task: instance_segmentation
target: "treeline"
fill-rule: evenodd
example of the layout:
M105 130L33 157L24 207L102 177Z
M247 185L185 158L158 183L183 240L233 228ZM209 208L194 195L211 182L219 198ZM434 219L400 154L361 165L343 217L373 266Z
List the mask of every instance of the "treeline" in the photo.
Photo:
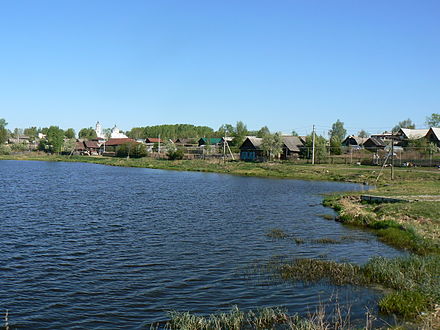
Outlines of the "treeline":
M160 136L163 139L192 138L211 137L215 137L215 131L211 128L207 126L197 126L189 124L176 124L172 125L169 124L165 125L160 125L141 127L135 127L127 132L127 136L134 139L143 139Z

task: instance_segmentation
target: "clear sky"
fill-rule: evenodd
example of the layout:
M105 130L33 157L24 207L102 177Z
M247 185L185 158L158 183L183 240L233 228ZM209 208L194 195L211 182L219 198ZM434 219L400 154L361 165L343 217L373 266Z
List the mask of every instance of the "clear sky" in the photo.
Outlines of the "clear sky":
M199 0L153 1L117 0L0 0L0 114L9 124L7 128L57 125L63 128L79 128L93 126L98 119L106 128L116 124L124 131L136 126L181 123L210 126L216 129L223 123L245 122L250 130L266 125L273 131L310 133L312 124L317 124L318 133L323 134L337 118L344 122L349 134L362 129L374 133L389 129L399 121L410 118L421 128L427 115L440 112L440 1L408 0L320 0L266 0Z

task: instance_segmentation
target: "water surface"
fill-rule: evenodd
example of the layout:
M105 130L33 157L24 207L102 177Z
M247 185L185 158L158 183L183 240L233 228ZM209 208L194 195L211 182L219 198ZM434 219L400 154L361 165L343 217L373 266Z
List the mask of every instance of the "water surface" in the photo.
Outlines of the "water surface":
M306 313L315 309L318 303L336 295L341 303L351 302L354 317L363 318L365 305L374 306L380 294L370 289L345 287L339 288L327 285L279 284L261 280L260 276L250 274L248 270L256 263L266 262L277 256L323 258L361 263L376 255L392 257L401 253L379 242L369 233L352 229L322 218L319 214L334 212L320 205L323 193L362 189L361 185L337 183L255 178L215 174L114 167L91 164L72 163L0 161L0 238L0 310L9 310L10 324L22 328L116 328L135 328L166 319L168 310L190 311L203 314L229 310L233 304L245 310L266 306L284 306L292 313ZM278 228L306 242L298 245L291 240L273 240L265 235L273 228ZM349 236L342 244L319 244L312 241L323 237L338 239Z

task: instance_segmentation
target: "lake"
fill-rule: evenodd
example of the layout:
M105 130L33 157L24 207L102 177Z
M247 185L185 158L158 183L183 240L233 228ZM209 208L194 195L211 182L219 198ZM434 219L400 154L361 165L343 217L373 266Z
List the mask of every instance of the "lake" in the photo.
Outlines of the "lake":
M363 185L328 182L316 182L244 177L207 173L181 172L147 169L114 167L91 164L23 161L0 161L0 284L0 314L9 311L9 323L14 328L141 328L153 322L166 320L168 310L189 311L202 314L228 311L234 304L244 310L268 306L283 306L293 313L313 312L319 303L337 295L340 304L351 303L354 318L364 319L365 306L374 306L381 293L372 289L334 286L326 284L279 283L268 279L252 269L277 257L296 257L323 258L362 264L375 255L394 257L403 253L381 243L370 233L344 226L334 221L325 220L321 215L335 213L321 205L323 193L364 189ZM298 245L292 239L278 240L266 236L271 229L281 229L305 242ZM347 239L340 244L321 244L313 241L320 238Z

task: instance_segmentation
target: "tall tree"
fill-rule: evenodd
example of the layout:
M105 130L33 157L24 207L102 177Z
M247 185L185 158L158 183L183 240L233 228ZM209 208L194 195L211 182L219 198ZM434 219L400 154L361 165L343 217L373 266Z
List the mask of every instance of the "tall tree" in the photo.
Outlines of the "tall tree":
M8 124L5 119L1 118L0 119L0 144L2 144L7 141L8 135L8 130L6 128L7 124Z
M80 130L78 134L79 138L83 139L87 139L90 140L98 137L95 130L91 127L88 128L84 128Z
M293 135L291 136L299 136L299 134L295 131L297 130L292 130L291 134Z
M64 141L64 131L57 126L50 126L47 132L46 139L47 139L48 149L52 152L58 153L62 151L62 149Z
M322 136L315 135L315 162L318 163L325 161L327 157L327 140ZM310 159L312 158L313 144L313 137L314 136L310 135L306 137L306 139L305 148L302 149L301 154L304 158Z
M270 131L268 127L267 126L263 126L257 133L256 136L260 138L263 138L265 135L270 134Z
M438 113L434 113L430 115L432 116L427 117L426 120L426 125L430 127L440 127L440 114Z
M236 124L234 131L234 135L233 133L234 139L233 144L236 146L240 146L243 142L245 139L246 135L248 135L248 132L247 127L242 121L238 121Z
M279 133L272 134L268 133L263 136L262 141L261 147L263 151L268 157L269 161L280 155L282 151L282 146L283 144L280 131Z
M401 121L395 126L392 128L392 132L395 133L401 128L415 129L415 125L412 121L412 120L408 118L408 119Z
M234 125L228 124L224 124L219 127L218 132L223 136L232 136L234 134L235 130L233 126Z
M75 130L72 128L68 128L64 133L66 138L69 139L74 139L75 137Z
M36 140L38 135L38 131L36 127L34 126L35 127L31 127L24 129L24 135L28 136L31 142Z
M338 118L336 122L332 124L332 128L329 132L330 139L335 139L336 137L339 141L343 141L346 135L346 131L344 127L344 122L343 124Z
M358 136L362 138L367 138L370 134L364 130L363 129L358 132Z

